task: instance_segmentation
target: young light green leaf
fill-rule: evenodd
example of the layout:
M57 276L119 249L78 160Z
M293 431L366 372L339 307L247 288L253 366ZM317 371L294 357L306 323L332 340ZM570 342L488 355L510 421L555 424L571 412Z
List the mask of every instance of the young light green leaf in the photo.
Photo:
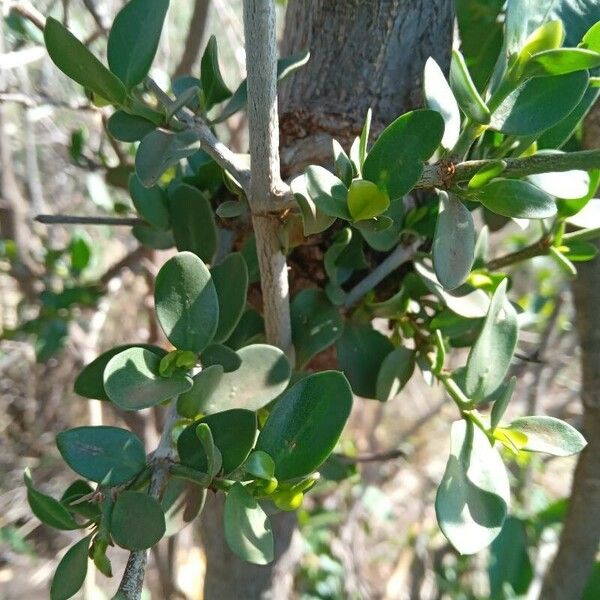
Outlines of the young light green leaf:
M279 398L257 440L256 449L266 452L275 462L275 475L280 482L305 476L311 473L322 464L334 448L344 427L352 406L352 391L348 382L342 373L334 371L325 371L307 376L285 391Z
M527 437L527 442L523 449L529 451L547 453L556 456L569 456L580 452L587 444L586 440L577 430L567 423L559 419L548 416L529 416L516 419L509 424L508 429L522 433Z
M28 468L24 473L24 481L27 488L27 499L30 507L33 513L42 523L59 530L72 530L80 528L80 527L66 507L59 501L35 489Z
M583 36L579 45L580 47L595 51L600 53L600 21L598 21L588 29L588 30Z
M237 353L241 360L239 368L234 371L223 374L215 391L205 399L206 403L201 405L200 410L207 415L235 408L243 408L256 411L265 406L277 397L287 387L291 374L290 366L283 352L276 347L263 344L253 344L239 349Z
M201 60L201 80L206 110L232 96L231 92L225 83L222 77L218 61L218 51L216 39L213 34L209 40Z
M549 255L554 261L557 265L567 276L572 277L576 277L577 273L577 270L573 263L557 248L552 245L549 249Z
M530 58L525 65L523 72L523 77L536 77L552 75L561 75L569 73L591 69L600 65L600 54L594 51L580 48L558 48L537 53Z
M121 547L130 550L144 550L153 546L165 535L166 527L164 512L158 500L142 492L127 490L120 492L114 506L110 526L110 533L115 543Z
M479 169L468 182L468 190L476 190L482 187L501 174L506 169L507 163L503 160L494 160L490 161Z
M168 260L159 271L155 286L155 302L157 317L168 339L178 350L189 350L199 353L211 342L217 329L219 318L218 297L208 269L201 259L189 252L182 252Z
M52 17L47 17L44 32L44 40L50 57L57 67L69 77L81 85L97 94L112 104L119 105L124 103L127 95L126 89L122 82L112 73L67 29L58 21Z
M116 16L110 31L108 39L107 56L110 69L125 85L128 90L141 83L148 74L156 53L165 18L169 5L169 0L129 0Z
M338 178L327 170L319 166L309 166L306 171L306 188L310 197L318 209L326 215L347 220L351 220L351 216L347 205L347 198L348 190Z
M475 231L473 219L471 213L459 199L440 190L440 208L433 240L432 254L435 273L441 285L446 289L454 289L460 286L465 281L469 274L474 261Z
M77 473L87 479L109 486L114 486L124 484L134 478L146 466L146 457L143 444L136 435L124 429L108 426L84 426L63 431L57 435L57 446L61 455L67 464Z
M524 64L534 55L540 52L557 48L560 48L564 40L565 34L563 23L559 20L554 20L544 23L533 31L525 41L522 46L519 53L518 61Z
M210 428L215 446L219 449L221 456L223 473L227 475L236 469L245 461L253 446L255 441L257 425L256 415L253 411L242 409L233 409L206 416L185 428L177 439L177 449L181 464L207 474L209 469L206 451L199 442L197 431L199 424L204 424Z
M192 387L192 378L186 375L175 374L171 377L163 377L160 373L160 365L162 357L142 347L131 347L114 356L107 364L104 373L104 388L111 401L117 406L125 410L139 410L160 404L165 401L176 397Z
M274 542L269 519L258 503L240 482L236 482L229 491L225 500L224 519L225 538L231 550L240 558L252 563L262 565L267 564L273 560L274 552Z
M67 600L76 594L82 586L86 578L88 567L88 552L91 538L90 534L83 539L71 546L63 557L58 565L52 580L50 591L50 600Z
M315 289L306 289L299 292L294 298L291 304L291 314L292 336L295 350L296 364L297 368L301 369L317 354L332 345L342 333L343 323L337 308L333 306L324 293Z
M510 498L509 482L506 469L497 451L491 445L486 435L470 421L462 420L453 423L451 433L451 451L444 475L437 492L435 505L438 522L443 533L453 546L462 554L473 554L489 545L499 534L507 514Z
M205 456L206 456L207 466L206 472L212 479L218 474L222 467L222 457L220 451L216 446L210 428L207 423L204 422L197 425L195 431L197 438L200 442Z
M537 187L526 181L502 178L497 178L475 191L475 197L487 208L497 214L512 218L539 219L553 217L557 211L556 203L552 197Z
M218 298L219 304L219 323L214 338L214 342L223 342L231 335L240 320L245 308L248 285L248 270L243 256L239 253L231 253L221 262L211 269L211 274Z
M364 221L376 217L386 211L390 204L389 198L387 194L379 189L376 184L370 181L355 178L352 182L348 191L347 198L348 209L353 220L356 221Z
M308 183L306 174L302 174L293 179L290 185L291 190L298 204L302 216L304 235L309 236L324 231L332 225L336 218L328 215L327 215L319 209L311 197L308 188Z
M429 108L438 112L442 115L445 125L444 134L441 143L442 147L448 150L452 149L458 140L460 129L461 121L459 108L457 102L444 74L435 60L430 56L425 64L423 84L426 102Z
M429 159L441 142L444 132L444 122L442 116L436 111L424 109L406 113L395 120L383 131L370 150L364 163L363 178L376 183L381 190L387 193L391 201L402 197L411 190L421 176L424 166L423 161Z
M171 222L171 216L169 212L167 194L161 187L157 186L147 187L143 186L138 176L134 172L129 179L129 191L134 205L139 214L143 218L151 225L159 229L169 229Z
M415 366L416 356L414 351L405 347L399 347L388 354L383 361L379 370L376 383L376 399L383 402L386 402L397 396L412 376Z
M518 328L516 312L506 297L506 291L508 280L504 279L495 291L481 332L468 357L465 382L465 392L470 399L477 400L485 398L494 392L501 384L508 370L517 344Z
M111 136L117 140L125 142L135 142L140 140L156 128L155 124L145 118L138 115L133 115L117 109L109 118L106 127Z
M192 186L185 183L181 183L170 189L168 197L172 223L173 234L177 248L180 252L187 251L192 252L205 262L211 263L218 244L218 235L212 208L204 193Z
M453 50L450 71L450 87L461 109L467 117L476 123L485 124L489 123L490 119L490 111L481 97L472 80L463 56L458 50Z

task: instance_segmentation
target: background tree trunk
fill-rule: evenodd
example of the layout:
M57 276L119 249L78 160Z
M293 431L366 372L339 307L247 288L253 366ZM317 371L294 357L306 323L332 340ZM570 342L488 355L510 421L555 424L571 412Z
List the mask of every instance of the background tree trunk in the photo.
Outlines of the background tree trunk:
M311 52L310 62L294 75L281 91L279 100L281 141L280 154L284 178L303 170L306 165L331 162L331 135L346 143L361 130L367 110L371 106L374 112L373 131L378 132L403 112L421 105L421 80L424 63L432 55L444 69L448 66L452 40L454 7L451 0L294 0L288 4L282 47L279 55L286 56L308 48ZM207 568L204 591L205 600L247 600L262 599L285 600L291 596L294 568L301 552L298 536L294 534L296 521L294 513L281 513L271 518L275 534L275 559L272 564L262 567L243 562L230 552L224 539L222 522L223 498L214 496L207 501L201 525L201 533L207 559Z
M578 275L572 286L573 298L575 306L577 330L580 342L582 377L581 399L583 406L583 432L588 444L579 457L574 476L569 504L557 553L546 575L540 598L544 600L575 600L580 599L596 559L600 537L600 311L600 261L598 257L592 261L577 264ZM584 145L588 148L600 148L600 103L596 105L586 119L584 127Z

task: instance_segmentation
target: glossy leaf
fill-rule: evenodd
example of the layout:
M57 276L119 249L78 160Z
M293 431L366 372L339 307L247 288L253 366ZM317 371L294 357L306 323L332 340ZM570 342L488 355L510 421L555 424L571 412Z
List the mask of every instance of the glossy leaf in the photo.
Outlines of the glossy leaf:
M219 449L221 455L223 472L227 475L239 467L246 459L254 444L257 425L255 412L249 410L241 409L232 409L204 417L185 428L177 439L177 449L181 464L203 472L208 472L208 463L206 454L201 445L196 432L198 425L204 423L210 428L215 446Z
M138 176L134 173L129 177L129 191L134 205L138 213L151 225L159 229L169 229L171 222L171 216L169 212L167 194L160 186L153 186L149 188L143 186Z
M241 348L237 352L241 360L241 365L237 370L223 374L215 391L206 398L204 402L199 409L206 414L216 413L235 408L242 408L255 411L265 406L277 397L287 387L291 374L290 366L283 352L276 347L263 344L254 344Z
M442 70L433 58L429 57L426 62L424 72L424 90L427 106L441 114L445 124L444 134L441 143L442 147L449 150L453 148L458 140L460 132L461 118L458 104Z
M111 401L119 407L125 410L139 410L160 404L179 395L192 387L192 380L190 376L176 374L171 377L163 377L160 373L160 363L162 357L145 348L137 347L131 347L117 354L108 362L104 371L104 388Z
M267 480L271 480L274 476L275 472L275 464L272 458L265 452L260 450L257 450L252 452L244 463L243 467L246 472L256 478Z
M156 128L155 124L144 117L130 114L120 110L116 110L109 118L107 122L107 129L111 136L117 140L125 142L135 142L140 140Z
M301 369L317 354L332 345L342 333L343 323L338 311L331 303L323 292L315 289L307 289L299 292L294 298L291 304L291 314L292 336L295 350L296 364L297 368Z
M529 451L547 453L556 456L569 456L580 452L587 444L586 440L577 430L567 423L559 419L548 416L528 416L513 420L508 427L509 430L525 434L527 441L523 449Z
M523 136L536 135L556 125L571 113L579 103L587 87L588 77L586 72L582 71L559 76L539 77L529 80L520 86L506 98L494 112L491 119L490 126L506 134Z
M204 193L192 186L182 183L169 190L169 204L172 221L173 234L177 248L180 252L187 251L192 252L205 262L211 263L218 244L218 236L212 208Z
M140 143L136 154L135 165L136 173L144 186L151 187L157 183L165 171L176 164L181 160L192 155L198 150L200 145L195 132L188 129L176 133L160 129L156 129L144 137Z
M577 199L582 198L588 194L590 183L590 178L588 172L581 170L572 170L570 171L541 173L528 176L527 180L548 194L561 199Z
M211 276L217 293L219 305L219 323L214 338L214 342L223 342L231 335L240 320L245 308L248 285L248 270L244 259L240 253L231 253L221 262L211 269Z
M52 60L59 69L69 77L84 87L92 91L111 103L118 105L124 104L127 92L122 82L112 73L67 29L58 21L52 17L47 17L44 32L44 38L47 50Z
M472 80L466 64L462 55L458 50L453 50L450 71L450 87L458 104L467 117L476 123L487 124L490 120L490 111L479 94Z
M169 0L129 0L116 16L110 31L108 39L107 56L110 69L125 85L128 90L132 88L143 81L148 74L156 53L167 11L169 7Z
M369 398L375 398L377 394L377 378L380 367L384 359L394 348L389 339L366 324L347 322L341 337L337 341L336 345L338 362L342 371L346 374L354 392L358 395Z
M487 208L497 214L513 218L536 219L548 218L556 215L557 209L554 198L529 182L513 179L497 178L476 191L476 198Z
M67 600L73 596L80 590L84 583L87 574L88 566L88 553L91 536L87 536L70 547L59 563L53 577L50 589L50 600Z
M480 334L468 357L465 384L465 393L472 399L480 399L489 396L500 386L507 372L516 348L518 332L517 316L515 310L506 297L507 279L504 279L494 293L487 316Z
M598 52L600 52L600 21L598 21L588 29L588 30L582 38L580 44L581 47Z
M465 281L470 272L474 261L475 231L472 214L459 199L442 191L438 194L440 198L440 208L433 241L432 253L434 269L438 280L445 289L455 289Z
M142 443L136 435L124 429L108 426L84 426L63 431L57 435L57 446L64 460L75 472L89 480L108 486L113 486L125 484L137 475L146 466L146 454Z
M334 371L326 371L308 375L284 392L278 400L257 440L256 449L266 452L275 462L275 475L280 482L308 475L322 464L334 448L344 427L352 406L352 391L348 382L342 373Z
M414 351L405 347L399 347L388 354L383 361L379 370L376 383L376 399L385 402L397 396L410 379L414 371L416 356Z
M356 221L363 221L376 217L386 211L390 203L389 197L376 186L373 182L359 179L355 179L351 184L347 196L348 209L353 220Z
M523 73L525 77L535 77L551 75L560 75L594 68L600 65L600 55L599 53L581 48L558 48L541 52L534 55L527 61Z
M468 190L474 190L479 189L501 174L506 169L507 163L503 160L493 160L483 166L482 166L468 182Z
M143 550L153 546L165 535L166 527L164 512L158 500L142 492L126 490L119 493L113 509L110 527L110 533L115 543L121 547L130 550Z
M435 111L425 109L409 112L399 117L386 128L371 148L365 161L363 171L363 178L376 183L381 190L387 193L391 201L402 197L411 190L421 176L424 166L423 161L429 159L441 142L444 132L444 121L440 114Z
M32 512L42 523L59 530L74 530L80 527L66 507L59 501L35 489L31 477L29 470L24 471L24 479L27 489L27 499Z
M236 482L229 491L225 500L224 519L225 538L229 547L236 555L242 559L255 564L263 565L272 561L274 554L274 541L269 519L258 503L240 482Z
M210 343L217 329L219 317L218 297L208 269L197 255L187 252L182 252L168 260L161 268L156 279L155 290L155 302L157 317L168 339L177 349L188 350L199 353Z
M348 190L338 178L327 170L319 166L309 166L306 171L306 188L310 197L318 209L326 215L347 220L351 220L351 216L347 204L347 198Z
M510 499L509 481L505 467L498 453L491 445L486 435L469 421L462 420L453 423L451 433L451 451L444 475L437 492L435 504L437 519L442 531L451 544L462 554L473 554L489 545L499 534L506 516Z

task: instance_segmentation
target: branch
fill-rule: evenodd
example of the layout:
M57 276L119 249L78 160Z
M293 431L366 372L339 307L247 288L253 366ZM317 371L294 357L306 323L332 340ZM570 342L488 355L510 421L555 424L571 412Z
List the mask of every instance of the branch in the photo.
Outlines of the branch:
M534 257L541 256L548 254L549 249L552 244L551 238L546 236L541 238L536 242L519 250L491 260L487 264L487 268L492 271L500 269Z
M406 457L406 452L399 449L392 450L379 453L368 454L355 456L337 455L343 462L350 464L373 462L383 462Z
M29 21L40 30L43 31L45 24L45 16L39 11L28 1L23 1L21 2L15 3L10 6L10 10L15 12Z
M356 303L370 291L376 287L386 277L402 265L415 257L418 248L423 241L419 238L406 245L402 244L398 245L394 251L362 280L349 291L345 298L344 305L347 309Z
M245 33L248 94L248 115L251 163L252 167L248 198L251 209L261 276L261 285L267 342L279 347L289 355L293 354L289 300L288 269L285 256L282 252L278 234L281 225L277 217L268 214L269 211L280 209L280 200L287 193L280 174L279 157L279 125L277 107L276 63L277 59L275 3L271 0L246 0L243 4L244 29Z
M34 220L44 224L72 224L95 225L126 226L132 226L146 224L145 220L134 217L113 217L91 216L57 215L43 214L35 216Z
M149 496L160 499L169 476L169 466L177 456L172 441L172 431L179 418L177 411L177 397L171 401L165 417L165 422L159 443L152 456L152 473L149 486ZM139 600L141 596L143 583L147 564L147 550L131 551L116 597L128 600Z

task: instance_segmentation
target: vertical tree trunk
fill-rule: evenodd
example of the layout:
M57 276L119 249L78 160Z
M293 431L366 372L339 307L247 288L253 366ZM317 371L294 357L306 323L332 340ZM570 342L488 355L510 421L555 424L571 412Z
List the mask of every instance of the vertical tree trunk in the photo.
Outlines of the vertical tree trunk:
M583 421L583 432L588 444L579 457L574 476L569 504L557 553L546 575L540 598L544 600L576 600L580 598L595 562L600 540L600 311L600 261L598 257L592 261L578 264L578 275L572 286L576 315L576 322L581 351L582 382L581 397L584 412ZM584 145L589 148L598 147L600 130L600 105L596 105L586 120L585 127Z
M330 162L332 135L346 143L360 131L369 106L374 110L373 130L377 132L403 112L421 105L421 79L424 63L432 55L444 69L448 66L452 38L454 9L452 0L293 0L287 9L281 57L310 48L311 60L281 89L280 100L281 163L284 177L302 170L307 164ZM263 567L242 562L229 551L223 536L222 518L223 504L221 497L212 497L207 503L201 525L201 532L207 558L207 571L204 591L206 600L249 600L262 599L285 600L291 597L294 568L300 552L293 513L282 513L272 519L275 536L275 562Z

